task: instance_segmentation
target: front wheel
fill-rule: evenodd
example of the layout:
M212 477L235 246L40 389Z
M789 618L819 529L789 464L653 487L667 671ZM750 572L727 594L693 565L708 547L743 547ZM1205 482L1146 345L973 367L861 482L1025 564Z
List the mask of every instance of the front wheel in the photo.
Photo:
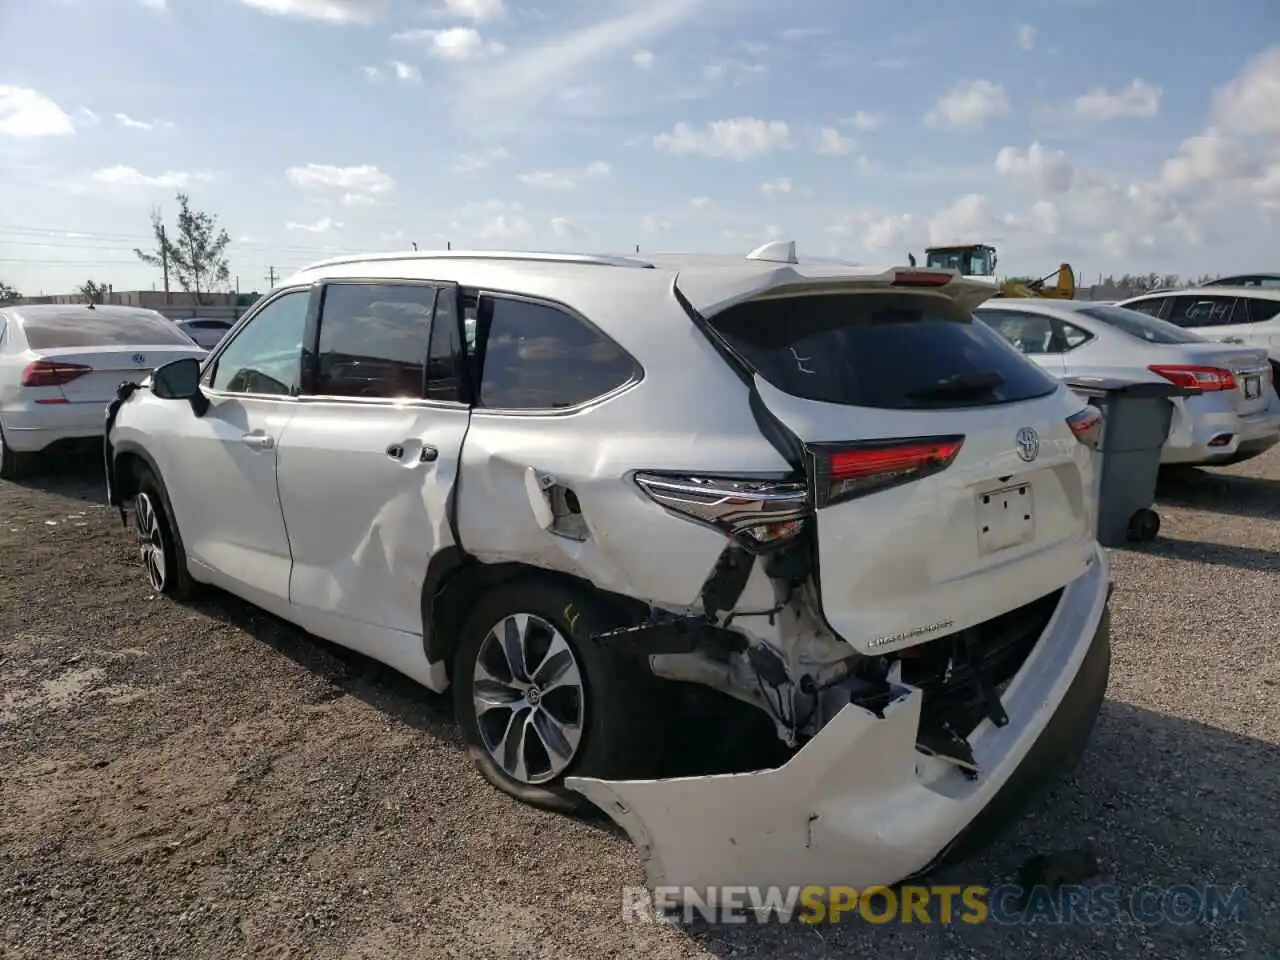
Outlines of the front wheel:
M589 806L585 799L562 785L567 775L609 778L643 776L651 771L661 746L661 712L656 708L655 685L642 660L627 657L593 640L596 635L622 625L618 616L586 591L569 588L554 579L535 577L500 586L483 597L462 631L453 666L454 705L471 756L482 775L499 790L536 807L572 813Z
M142 567L149 586L156 594L167 595L179 600L191 598L195 591L195 583L188 574L185 553L176 525L167 507L168 502L160 482L151 471L144 468L139 476L137 490L133 500L134 527Z

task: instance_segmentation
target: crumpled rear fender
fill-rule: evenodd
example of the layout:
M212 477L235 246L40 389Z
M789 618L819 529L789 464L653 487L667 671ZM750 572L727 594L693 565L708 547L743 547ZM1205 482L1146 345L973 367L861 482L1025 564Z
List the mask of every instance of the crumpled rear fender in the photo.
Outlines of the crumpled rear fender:
M916 744L923 694L917 687L899 687L881 717L855 704L847 705L780 768L749 773L651 780L611 781L570 776L565 785L581 793L625 829L647 858L648 880L653 887L692 888L714 899L714 888L826 885L889 886L930 868L979 820L1009 822L1020 797L1034 796L1041 786L1071 768L1083 750L1104 697L1109 673L1109 565L1101 548L1084 574L1068 586L1040 641L1001 698L1010 723L998 727L988 719L969 738L980 773L974 779L942 760L919 753Z

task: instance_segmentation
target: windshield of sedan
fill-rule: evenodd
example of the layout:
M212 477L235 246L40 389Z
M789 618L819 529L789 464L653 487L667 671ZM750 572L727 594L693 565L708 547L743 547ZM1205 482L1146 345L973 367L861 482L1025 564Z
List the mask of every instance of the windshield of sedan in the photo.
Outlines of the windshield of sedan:
M1079 309L1080 314L1099 321L1146 342L1161 344L1176 344L1206 342L1205 338L1175 325L1135 310L1107 305L1098 305Z

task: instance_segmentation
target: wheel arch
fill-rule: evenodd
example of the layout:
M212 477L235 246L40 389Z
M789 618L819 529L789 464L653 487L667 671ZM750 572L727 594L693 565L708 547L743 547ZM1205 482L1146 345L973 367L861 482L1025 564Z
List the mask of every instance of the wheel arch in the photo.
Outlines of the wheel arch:
M649 614L649 605L631 597L603 590L585 578L520 562L484 563L467 554L458 546L452 545L432 556L421 594L424 652L430 664L443 663L448 676L460 632L467 616L482 595L498 586L526 578L555 581L567 587L584 591L617 610L620 616L639 621Z

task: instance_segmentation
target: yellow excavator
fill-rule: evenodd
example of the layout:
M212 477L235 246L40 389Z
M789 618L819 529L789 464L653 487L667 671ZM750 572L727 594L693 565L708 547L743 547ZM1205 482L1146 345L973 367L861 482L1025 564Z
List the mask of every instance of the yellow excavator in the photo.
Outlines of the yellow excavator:
M998 287L995 297L1073 299L1076 289L1075 273L1069 263L1062 263L1056 271L1038 280L1014 280L996 281L995 274L997 256L995 247L987 244L931 247L925 250L926 268L956 270L968 278L985 280Z

